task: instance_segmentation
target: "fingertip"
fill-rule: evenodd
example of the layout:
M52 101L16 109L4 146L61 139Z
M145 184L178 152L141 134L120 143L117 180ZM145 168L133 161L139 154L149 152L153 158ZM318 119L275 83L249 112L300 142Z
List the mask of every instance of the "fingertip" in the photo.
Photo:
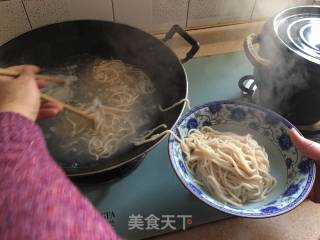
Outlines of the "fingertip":
M62 111L64 107L62 103L56 102L50 102L42 101L41 104L41 109L57 109L58 111Z
M20 81L19 80L26 82L26 81L33 82L36 84L35 78L34 74L29 73L25 72L23 72L16 80Z
M57 107L60 113L60 111L63 111L64 107L65 106L61 103L57 103Z
M36 83L35 75L36 71L37 70L33 67L35 66L25 66L21 73L21 75L16 79L19 80L27 81L31 81L35 83Z
M291 136L295 134L296 130L294 128L290 128L292 129L289 129L289 135Z
M296 130L298 129L293 128L289 130L289 135L291 140L293 144L299 147L301 142L303 142L304 141L304 137Z
M43 80L37 80L37 84L39 88L43 88L47 86L48 84L48 82Z
M297 130L293 127L288 130L291 132L297 132Z
M296 131L292 128L289 130L289 135L292 136L294 135Z
M295 136L300 137L301 136L302 138L302 135L298 132L296 128L294 128L294 127L290 129L289 132L290 137L291 136Z
M56 116L60 111L56 108L52 108L48 109L40 109L38 116L37 120L38 118L38 120L51 118Z
M58 114L60 112L58 108L54 109L52 109L52 112L54 116Z
M34 74L40 71L40 68L38 66L32 65L24 65L23 70L22 72L28 74Z

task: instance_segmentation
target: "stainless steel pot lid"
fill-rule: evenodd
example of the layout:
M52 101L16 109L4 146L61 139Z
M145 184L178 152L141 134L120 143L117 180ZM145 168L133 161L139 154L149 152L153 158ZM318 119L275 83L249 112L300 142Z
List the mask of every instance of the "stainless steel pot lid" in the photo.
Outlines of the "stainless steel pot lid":
M302 6L288 9L281 12L274 18L273 25L274 30L277 36L282 43L291 50L300 56L308 60L317 64L320 64L320 6Z

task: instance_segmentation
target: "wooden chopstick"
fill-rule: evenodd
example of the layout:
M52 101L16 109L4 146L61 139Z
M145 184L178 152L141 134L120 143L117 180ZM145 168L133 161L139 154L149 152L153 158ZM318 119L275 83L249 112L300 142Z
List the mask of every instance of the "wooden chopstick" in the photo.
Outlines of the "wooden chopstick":
M62 77L58 76L44 75L38 74L34 76L36 76L36 80L40 80L51 81L59 83L63 83L64 81L64 79ZM21 73L17 71L9 69L0 68L0 75L12 77L18 77Z
M61 101L46 94L42 93L41 94L41 99L45 100L46 101L53 102L57 102L63 105L64 109L79 115L80 116L85 118L91 122L93 128L95 125L95 119L80 109L71 105L65 103Z

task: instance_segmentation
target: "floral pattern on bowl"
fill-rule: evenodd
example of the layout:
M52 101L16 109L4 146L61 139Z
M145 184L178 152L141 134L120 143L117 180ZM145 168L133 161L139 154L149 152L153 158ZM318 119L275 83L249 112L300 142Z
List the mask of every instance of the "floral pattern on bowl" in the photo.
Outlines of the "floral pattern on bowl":
M187 189L197 197L208 205L230 214L246 217L261 218L275 216L285 213L293 209L297 206L306 198L312 187L315 179L315 165L313 161L303 156L293 145L288 134L288 130L294 126L281 116L271 111L256 105L245 103L226 101L208 103L193 109L179 120L173 130L178 135L186 136L189 130L193 128L199 128L203 126L211 126L221 131L231 131L240 134L245 134L250 133L260 144L264 146L269 156L271 169L271 173L278 181L277 188L267 195L266 199L258 203L251 203L245 204L241 207L237 207L220 202L206 192L206 190L195 181L193 177L188 171L183 159L184 157L181 150L179 142L171 135L169 139L169 154L172 165L178 177Z

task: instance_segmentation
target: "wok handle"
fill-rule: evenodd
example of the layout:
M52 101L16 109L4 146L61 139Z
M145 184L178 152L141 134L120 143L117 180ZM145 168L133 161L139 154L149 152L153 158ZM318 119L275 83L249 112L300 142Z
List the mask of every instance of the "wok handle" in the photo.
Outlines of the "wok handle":
M189 51L186 55L187 56L180 61L183 63L184 63L191 59L198 51L200 47L199 43L190 35L182 28L178 25L176 24L174 25L173 25L171 29L167 32L165 36L162 40L164 42L166 42L173 37L175 33L177 33L187 42L191 45L191 49Z
M243 45L245 53L247 57L253 66L262 68L266 69L270 69L272 67L272 63L269 60L262 57L258 54L258 53L254 48L254 44L258 44L260 41L260 36L256 34L251 34L246 37L246 38Z

